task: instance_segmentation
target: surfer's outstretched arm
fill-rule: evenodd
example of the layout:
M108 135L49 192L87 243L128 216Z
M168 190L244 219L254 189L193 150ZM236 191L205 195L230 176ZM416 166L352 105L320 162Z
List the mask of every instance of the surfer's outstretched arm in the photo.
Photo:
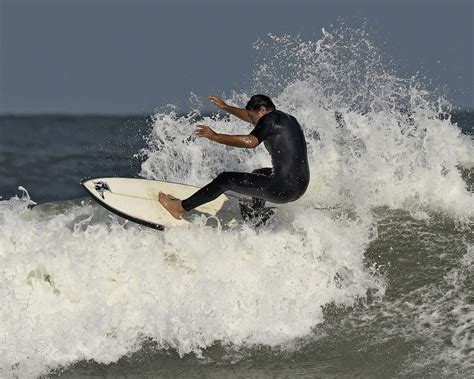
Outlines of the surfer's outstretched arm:
M246 109L244 108L233 107L233 106L227 104L219 98L214 96L209 96L208 99L214 104L223 110L247 122L252 123L251 119L250 118Z
M219 134L214 132L209 126L203 125L197 125L196 135L200 137L205 137L212 141L230 146L244 148L254 148L259 145L259 140L255 136L251 134L247 135L237 135Z

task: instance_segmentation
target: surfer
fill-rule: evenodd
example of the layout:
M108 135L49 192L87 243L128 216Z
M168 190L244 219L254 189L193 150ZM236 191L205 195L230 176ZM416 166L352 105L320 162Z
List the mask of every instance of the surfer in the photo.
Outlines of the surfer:
M186 199L181 200L163 192L159 192L159 201L175 218L179 219L189 211L205 203L212 201L226 191L231 191L247 196L251 196L253 200L250 205L240 202L244 218L248 219L264 209L265 200L275 203L285 203L295 201L303 195L307 188L310 176L307 155L306 141L301 127L296 118L277 109L270 98L264 95L253 95L244 108L233 107L215 96L208 97L211 102L223 110L237 117L254 125L254 129L247 135L238 135L218 134L207 125L197 125L196 135L218 143L241 148L256 148L262 141L271 156L272 168L259 168L251 173L239 172L224 172L220 174L211 182Z

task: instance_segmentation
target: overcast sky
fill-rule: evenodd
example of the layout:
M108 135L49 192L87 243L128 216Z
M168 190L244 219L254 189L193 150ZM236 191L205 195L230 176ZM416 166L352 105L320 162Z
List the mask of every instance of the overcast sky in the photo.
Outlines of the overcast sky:
M44 112L75 113L151 113L155 108L171 103L185 107L191 91L201 97L242 89L250 77L255 64L256 51L252 47L253 42L269 34L298 33L309 38L321 36L321 28L338 23L341 17L348 25L359 26L366 20L373 32L374 40L379 43L386 55L399 63L402 71L410 73L421 71L439 85L449 88L451 99L456 106L474 109L474 36L474 0L446 0L310 1L297 0L277 1L197 0L193 1L111 0L0 0L0 113L40 113Z

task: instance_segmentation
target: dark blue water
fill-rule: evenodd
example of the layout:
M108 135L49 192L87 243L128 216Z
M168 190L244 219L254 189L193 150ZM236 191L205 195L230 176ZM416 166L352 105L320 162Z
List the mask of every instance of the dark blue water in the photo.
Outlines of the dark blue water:
M1 116L0 121L0 195L7 199L17 193L17 187L21 185L28 189L37 202L43 202L76 198L84 195L83 190L78 184L81 179L96 176L137 176L140 171L141 160L136 155L144 145L150 127L146 117L132 116L45 116Z

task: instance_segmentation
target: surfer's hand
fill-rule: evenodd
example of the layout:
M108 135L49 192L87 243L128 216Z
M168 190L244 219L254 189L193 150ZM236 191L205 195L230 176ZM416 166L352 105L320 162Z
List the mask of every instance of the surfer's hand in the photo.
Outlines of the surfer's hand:
M211 140L215 139L216 135L216 134L209 126L203 125L197 125L196 131L195 134L199 137L203 137L207 138Z
M214 96L208 96L208 99L215 105L220 108L225 110L225 109L227 106L227 104L219 98Z

